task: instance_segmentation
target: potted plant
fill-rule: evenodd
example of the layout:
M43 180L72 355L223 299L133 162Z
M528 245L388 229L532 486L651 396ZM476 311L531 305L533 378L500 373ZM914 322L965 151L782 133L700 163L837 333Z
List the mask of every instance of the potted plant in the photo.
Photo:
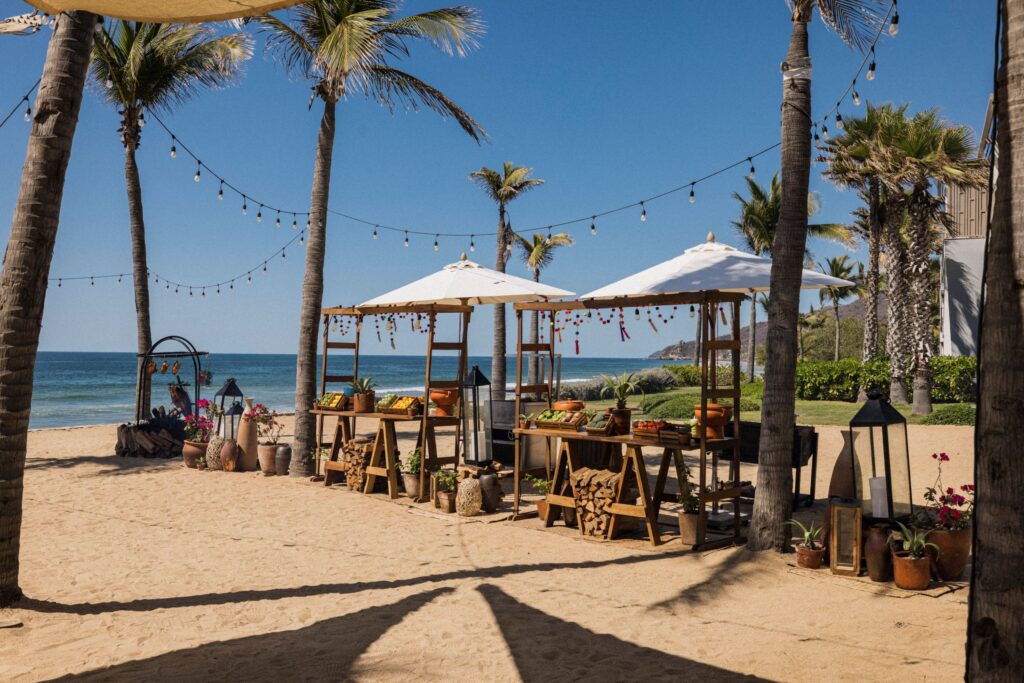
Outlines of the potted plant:
M545 497L552 491L552 481L547 479L527 474L524 478L530 483L536 493L542 497L536 502L539 520L546 522L549 514L557 513L557 510L553 510L548 503Z
M257 450L260 471L265 475L274 475L276 471L276 459L280 435L283 430L283 426L277 419L277 411L272 411L264 404L258 403L253 406L253 410L242 418L245 420L250 421L256 425L258 439Z
M626 403L627 399L639 389L638 383L635 377L635 373L624 373L618 376L602 375L603 386L601 392L602 397L609 396L615 399L615 408L610 410L613 426L613 431L618 434L629 434L631 421L631 409L627 408Z
M803 537L796 546L797 564L801 567L812 569L820 569L825 550L819 539L822 529L817 523L813 522L807 527L797 520L792 519L787 523L798 528Z
M435 483L437 500L439 506L444 512L451 513L455 513L456 495L458 484L458 474L453 470L439 470L433 475Z
M678 502L683 506L678 514L679 522L680 538L683 545L695 545L697 541L697 532L700 504L700 500L697 487L689 481L690 472L688 467L684 467L684 480L679 484L682 490L678 496Z
M971 527L974 511L975 485L963 484L957 488L944 486L942 480L942 464L949 461L949 456L943 452L932 454L932 458L937 461L938 473L934 484L926 489L924 498L931 504L923 510L919 522L921 527L930 530L928 539L935 549L927 551L932 562L932 568L938 579L945 581L955 581L961 578L968 562L972 544Z
M352 383L353 397L352 395L353 407L353 412L360 413L370 413L374 411L375 385L372 378L359 378Z
M185 422L185 431L186 437L183 444L182 453L185 466L189 468L198 468L200 461L205 460L205 455L209 440L215 428L214 422L206 415L193 414L186 417ZM200 408L205 409L206 406L197 404ZM203 404L204 399L198 403Z
M419 478L422 461L421 449L417 446L409 456L401 461L400 469L405 489L407 496L415 500L420 499L420 483Z
M900 531L890 533L890 542L896 541L900 544L902 549L893 551L893 566L895 583L898 587L908 590L923 590L927 588L930 582L930 569L931 561L927 552L929 548L938 549L937 545L927 540L931 531L920 529L911 530L901 523L897 521Z

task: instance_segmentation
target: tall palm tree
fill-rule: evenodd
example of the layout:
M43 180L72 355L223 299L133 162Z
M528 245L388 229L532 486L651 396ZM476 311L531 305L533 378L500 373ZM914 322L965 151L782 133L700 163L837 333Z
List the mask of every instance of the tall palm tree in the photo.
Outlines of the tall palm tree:
M497 232L495 269L503 273L512 248L515 233L512 230L506 214L506 207L508 203L530 190L543 184L544 180L530 177L533 169L517 165L510 161L506 161L500 172L485 166L469 174L469 179L479 186L498 206L499 218ZM494 330L492 350L492 396L494 400L504 400L506 393L506 313L504 304L496 304L494 310Z
M252 55L252 40L242 32L218 37L210 26L195 24L177 25L112 21L98 32L92 52L91 72L94 84L105 100L116 108L121 118L120 137L125 150L125 176L128 200L137 327L137 349L140 356L148 351L152 343L147 259L141 183L135 154L141 139L143 112L146 108L166 111L189 99L202 87L222 87L233 81L240 71L242 63ZM148 415L150 394L147 373L137 373L141 383L137 395L142 396L141 415Z
M1020 417L1020 392L1024 382L1024 357L1019 346L1024 335L1024 221L1024 192L1019 191L1024 173L1024 90L1017 85L1024 80L1024 0L999 0L1002 13L1001 61L995 96L998 179L987 241L979 345L977 423L974 480L978 490L970 582L965 681L1014 681L1024 669L1024 650L1017 645L1024 641L1024 590L1018 580L1020 569L1020 540L1024 535L1024 518L1019 514L1020 492L1024 487L1024 462L1017 455L1024 440L1024 422Z
M445 118L451 117L477 142L487 135L478 123L441 91L410 74L396 68L392 63L408 55L410 41L425 41L446 54L463 56L475 46L484 29L476 10L463 6L433 10L398 18L399 0L313 0L297 5L283 18L265 14L256 18L267 35L267 47L279 57L287 69L313 82L313 96L323 102L313 175L298 341L295 410L295 446L291 474L301 477L309 475L315 446L315 424L309 409L315 396L317 341L322 301L325 243L337 104L351 95L360 95L393 108L416 109L423 105Z
M798 358L803 361L805 354L805 343L804 341L805 333L822 327L824 323L822 316L811 305L807 313L800 313L798 320Z
M858 288L855 284L848 286L829 286L819 290L819 299L821 303L831 302L835 327L833 360L837 362L840 358L840 345L841 323L839 311L839 307L842 300L857 293ZM832 258L826 258L825 265L819 264L820 271L833 277L846 280L851 280L857 263L850 260L849 255L842 255Z
M560 247L573 245L573 240L570 234L564 232L553 234L534 233L530 241L517 233L514 237L524 264L532 271L534 281L539 283L541 270L549 265L554 257L555 250ZM540 358L535 354L531 354L529 366L527 383L532 385L539 383L540 369ZM529 336L529 343L536 344L539 338L539 312L535 311L531 313L531 324Z
M746 178L750 199L734 192L733 197L740 205L740 219L732 223L749 251L757 255L770 255L781 208L781 184L778 173L774 173L767 189L750 177ZM845 244L851 244L852 232L847 226L839 224L809 224L806 229L809 237L833 240ZM756 350L756 298L751 291L751 303L749 315L749 328L747 368L748 381L753 382ZM812 192L808 196L808 217L818 213L819 203L816 196Z
M7 607L22 596L19 584L19 559L25 458L36 357L50 266L59 223L65 176L78 118L97 16L87 12L71 11L58 16L48 47L38 91L18 196L0 278L0 409L3 423L0 432L0 608Z
M770 549L787 552L790 545L787 525L792 499L791 466L793 429L795 422L795 382L799 299L808 221L807 204L811 158L811 61L808 46L808 25L816 8L822 20L848 44L861 49L867 48L883 20L876 9L882 5L876 0L792 0L790 4L792 29L788 50L783 65L781 159L782 194L778 226L772 250L773 256L764 377L765 385L759 458L757 490L749 531L748 548L756 551Z

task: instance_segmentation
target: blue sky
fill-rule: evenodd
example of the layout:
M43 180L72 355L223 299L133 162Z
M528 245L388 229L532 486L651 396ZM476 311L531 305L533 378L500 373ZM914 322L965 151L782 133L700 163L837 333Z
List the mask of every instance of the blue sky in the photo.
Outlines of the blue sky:
M490 133L491 141L478 146L453 123L428 112L394 112L357 98L340 104L330 206L373 221L430 231L493 232L497 210L466 177L471 170L509 160L532 167L547 184L510 205L514 228L543 225L616 207L687 182L779 141L780 71L791 27L783 0L625 4L593 0L475 1L489 27L479 50L460 60L418 47L402 66L439 88L469 111ZM138 156L144 193L150 268L178 281L199 283L224 279L260 264L293 236L287 226L276 231L272 215L260 225L254 220L259 201L307 210L320 104L307 111L309 84L289 77L262 49L261 40L238 86L202 94L162 118L206 163L256 199L245 217L235 196L218 203L213 179L193 183L194 166L185 155L169 158L170 138L153 122L145 128ZM858 86L864 100L910 102L912 110L939 107L947 118L979 130L990 88L995 3L954 0L903 0L899 37L883 39L878 52L878 77ZM571 229L578 244L560 253L543 278L553 284L581 293L675 255L715 231L720 241L738 244L729 223L737 212L731 192L744 189L744 166L699 186L694 206L683 192L649 204L645 224L633 209L598 221L596 238L585 223ZM127 213L116 112L87 91L66 183L61 223L51 273L55 277L131 271ZM176 332L212 351L294 353L302 272L302 249L295 243L284 261L276 254L251 286L239 281L234 293L191 297L153 287L153 338ZM385 233L373 242L371 228L333 217L328 228L325 304L354 304L437 269L468 249L468 238L441 240L439 253L432 251L433 238L412 236L410 249L402 248L402 235ZM135 350L132 290L127 280L67 283L48 292L41 343L43 350ZM861 60L816 20L811 32L815 118L832 106ZM5 114L40 75L49 29L31 37L0 37L0 108ZM648 326L630 325L632 341L623 345L612 326L583 328L583 356L641 356L693 333L688 317L655 335ZM17 193L28 128L19 115L0 130L0 238L6 241ZM838 191L815 171L811 188L821 196L820 221L846 222L857 197ZM490 310L474 315L470 351L485 355L490 349ZM474 259L493 266L493 238L477 238ZM766 183L778 165L777 152L756 161L759 181ZM398 353L419 354L422 338L407 333L397 336ZM21 1L0 0L0 16L28 11ZM843 251L827 242L811 246L818 258ZM408 2L408 12L442 5L438 2ZM844 116L857 113L847 101Z

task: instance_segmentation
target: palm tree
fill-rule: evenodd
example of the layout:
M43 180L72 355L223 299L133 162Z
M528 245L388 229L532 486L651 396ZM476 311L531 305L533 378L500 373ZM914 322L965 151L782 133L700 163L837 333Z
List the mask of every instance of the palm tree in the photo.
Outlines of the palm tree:
M514 237L520 250L520 255L524 263L532 272L534 281L539 283L541 270L550 264L554 257L554 252L558 247L573 245L573 238L567 233L562 232L555 234L534 233L530 241L518 234ZM539 383L540 369L540 358L532 353L530 360L527 383L532 385ZM539 338L539 313L535 310L531 315L531 326L529 336L529 343L536 344Z
M857 293L859 287L855 284L848 286L829 286L819 290L819 299L822 304L831 301L835 326L833 361L840 360L840 338L841 324L839 310L840 302L844 299ZM849 281L853 276L854 269L857 264L849 259L849 255L843 255L826 259L826 265L819 264L820 271L833 277Z
M350 95L361 95L392 108L416 109L423 105L445 118L451 117L478 143L487 134L473 118L438 89L391 65L409 54L409 42L423 40L446 54L464 55L475 46L484 29L476 10L463 6L434 10L398 18L399 0L310 0L289 11L287 20L267 14L256 18L267 35L267 48L277 54L289 72L296 72L313 83L313 97L323 101L313 174L300 318L296 378L295 421L295 444L291 474L302 477L309 475L315 443L315 424L309 409L315 395L317 340L322 302L325 243L337 103Z
M505 272L506 263L512 248L514 235L506 215L506 204L530 190L543 184L544 180L530 177L531 168L516 165L507 160L500 172L488 167L483 167L469 174L469 179L475 183L498 205L499 219L497 231L495 268L500 272ZM506 384L506 326L505 305L496 303L494 311L494 330L492 352L492 396L494 400L504 400Z
M792 493L791 478L792 437L795 420L795 383L799 297L808 223L807 204L811 158L811 62L808 47L808 25L816 8L824 22L848 44L865 49L883 21L876 10L880 3L875 0L792 0L791 5L792 30L787 54L783 64L783 84L781 158L782 195L776 236L772 248L773 258L770 289L771 311L768 317L764 379L765 385L759 458L757 490L749 531L748 548L755 550L775 549L786 553L790 547L786 522L789 517Z
M1024 92L1017 84L1024 81L1024 0L1000 0L1002 22L1000 71L995 92L998 181L987 240L978 361L978 388L975 481L979 495L975 513L967 633L965 681L1013 681L1024 667L1024 651L1017 645L1024 640L1024 593L1016 580L1020 570L1020 538L1024 534L1019 507L1024 478L1024 461L1016 456L1024 439L1024 422L1020 417L1020 392L1024 382L1024 357L1019 346L1024 335L1024 256L1024 193L1014 191L1024 174Z
M98 15L71 10L57 17L44 62L23 169L22 178L0 279L0 406L4 428L0 432L0 609L20 599L19 560L25 458L36 356L48 278L59 221L66 169L69 162Z
M748 250L757 255L770 255L778 223L782 196L779 175L776 171L771 180L768 189L761 186L751 177L746 178L750 195L749 200L735 191L732 196L740 203L740 220L732 222ZM847 245L851 242L852 234L848 227L840 224L809 224L807 231L809 237L833 240ZM753 383L756 347L756 314L755 295L751 292L747 368L748 381ZM815 194L808 193L808 217L818 213L819 203Z
M242 63L251 56L252 40L241 33L217 37L209 25L190 24L178 25L113 21L98 32L92 52L91 74L95 85L105 100L116 108L121 118L120 137L125 150L125 174L129 211L137 328L137 349L140 357L152 346L147 259L141 185L136 156L141 137L143 111L147 108L166 111L192 97L200 87L221 87L233 81L238 74ZM141 415L148 416L150 395L147 374L138 373L143 386L138 387Z
M800 314L798 320L798 358L803 361L805 354L805 342L804 344L805 333L816 329L820 329L823 325L824 321L818 311L811 305L808 312Z

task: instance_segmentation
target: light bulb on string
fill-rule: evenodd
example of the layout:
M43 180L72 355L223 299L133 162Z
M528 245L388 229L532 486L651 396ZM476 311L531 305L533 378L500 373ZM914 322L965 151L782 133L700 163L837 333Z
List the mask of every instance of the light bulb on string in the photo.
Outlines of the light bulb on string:
M695 184L691 182L691 189L689 195L689 203L694 204L695 202L695 188L694 190Z
M823 126L822 129L822 135L823 139L827 141L829 139L829 135L827 126Z
M853 81L852 101L855 107L860 107L861 100L858 92L856 89L856 80Z
M871 61L868 70L866 74L866 80L873 81L875 77L876 67L875 54L875 50L872 45L871 52Z
M137 122L140 128L144 127L146 123L145 116L144 118L144 113L140 111L139 115L137 119Z
M232 280L229 285L229 290L233 290L233 283L234 281Z
M409 246L409 242L408 231L405 231L404 244L403 242L405 248Z
M751 157L748 157L748 162L750 163L750 167L749 172L747 176L749 180L754 180L756 176L756 170Z
M176 285L174 292L176 294L180 293L179 292L179 287Z
M191 287L189 287L189 295L190 297L193 296L193 291Z
M596 235L597 230L596 227L596 216L592 216L592 223L591 221L590 231L592 235Z
M194 182L199 183L201 179L201 162L197 164L197 168L196 172L194 176Z
M373 233L372 236L373 240L378 240L379 237L378 232L378 226L374 225Z
M243 195L243 203L241 211L243 216L247 215L247 199L245 195Z
M552 238L552 234L551 230L552 230L551 226L548 226L546 238L549 242Z
M26 122L30 122L31 120L32 115L31 106L29 105L26 109L24 115L24 119Z
M282 249L281 256L282 260L286 260L286 253L284 249Z
M221 293L221 292L219 284L216 289L216 293L219 297Z
M297 229L297 219L296 214L293 213L293 220L291 226L292 229L295 230Z
M257 214L256 219L258 223L262 223L262 210L263 206L264 205L260 204Z
M60 278L58 278L58 288L61 288L62 286L62 279Z
M469 249L470 247L470 252L475 252L475 246L474 237L475 236L471 235L470 244Z
M836 125L838 129L843 130L845 126L841 113L838 110L835 115L835 119Z
M893 3L894 14L889 27L888 31L890 35L894 37L898 34L899 28L899 15L896 1L894 0Z
M436 252L440 251L439 250L439 246L438 239L439 235L435 235L435 239L433 245L433 250Z
M201 296L205 298L205 287L203 287L201 291Z
M95 286L95 282L94 278L90 278L90 286L94 287Z
M251 271L250 270L247 274L247 283L251 285L252 281Z
M267 262L264 262L262 268L263 275L267 273Z
M224 193L223 186L224 182L225 181L221 180L219 186L219 188L217 198L221 202L224 198Z
M174 143L176 140L176 138L172 136L172 145L170 151L170 156L172 159L176 158L177 154L176 146Z
M122 281L122 276L120 275L118 275L118 280L116 281L120 284Z
M641 222L646 222L647 217L646 210L645 206L643 201L640 202L641 207L641 211L640 218Z
M300 245L304 245L305 244L304 239L304 232L302 233L300 233L299 241Z

